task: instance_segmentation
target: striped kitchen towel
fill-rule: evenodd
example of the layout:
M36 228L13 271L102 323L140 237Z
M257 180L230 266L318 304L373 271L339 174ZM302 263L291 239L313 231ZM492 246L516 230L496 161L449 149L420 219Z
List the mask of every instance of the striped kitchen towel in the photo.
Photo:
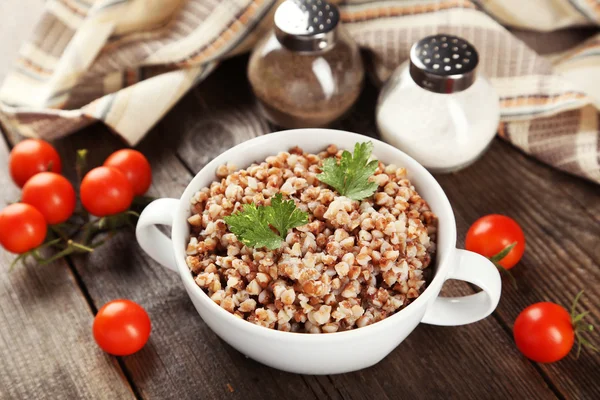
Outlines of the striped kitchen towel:
M132 145L138 143L152 126L194 85L208 75L221 59L249 50L258 38L271 27L277 0L46 0L45 10L30 41L22 46L19 57L0 90L0 120L5 128L27 136L51 139L67 135L97 120L102 121ZM575 26L598 26L600 22L600 0L393 0L383 1L351 0L338 2L343 21L351 35L373 57L374 77L382 83L399 64L406 60L412 43L424 36L440 32L462 36L473 43L481 54L481 70L491 79L501 98L502 119L498 134L522 150L555 167L600 183L600 149L599 118L600 96L600 33L566 52L541 57L510 33L505 26L545 31Z

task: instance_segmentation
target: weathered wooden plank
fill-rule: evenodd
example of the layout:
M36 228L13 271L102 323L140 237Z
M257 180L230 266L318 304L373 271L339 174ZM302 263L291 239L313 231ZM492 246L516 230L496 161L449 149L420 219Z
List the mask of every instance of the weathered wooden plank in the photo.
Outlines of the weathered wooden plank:
M304 398L369 398L373 395L393 398L401 386L406 394L415 396L429 392L429 373L406 375L401 381L386 372L391 369L396 371L405 370L406 360L418 360L420 348L408 350L408 346L419 346L421 329L383 363L371 369L344 377L301 377L273 370L246 359L221 341L208 329L196 314L177 278L147 259L137 248L131 234L123 234L87 259L75 260L78 271L97 307L115 297L127 297L139 302L148 309L154 324L151 340L146 348L136 355L124 358L124 362L139 392L145 397L171 397L192 398L202 392L209 398L218 398L226 394L234 397L269 398L291 393ZM196 98L205 94L203 85L175 109L165 120L142 144L140 149L149 156L154 168L154 194L161 196L178 196L191 176L168 149L174 145L192 170L198 170L207 160L201 155L209 154L216 155L232 144L225 141L204 141L200 139L204 134L218 138L217 131L206 133L211 127L220 130L225 126L221 118L216 120L214 108L205 113ZM76 148L86 146L94 149L91 155L91 165L100 163L111 150L120 146L120 142L97 126L62 142L67 160ZM525 393L529 390L536 390L550 399L552 395L535 371L526 367L516 369L510 366L501 374L513 382L510 386ZM481 384L477 386L483 389L490 376L484 367L488 362L477 358L475 363L462 363L464 370L445 374L446 378L457 383L446 392L458 396L463 389L459 372L476 371L471 373ZM238 94L227 100L230 108L234 108L239 115L242 129L252 126L253 132L259 135L266 126L256 122L253 106ZM448 335L438 328L425 327L425 332L433 332L434 349L442 354L457 346L455 342L448 342ZM481 324L504 340L502 350L513 349L506 335L490 319ZM469 326L468 336L477 336L480 342L485 342L489 333L469 332L478 325ZM245 137L235 131L236 124L228 124L231 138ZM460 336L455 336L456 340L468 349L468 340ZM438 393L447 383L440 380L433 393ZM213 85L221 79L217 75L206 83ZM472 346L469 356L476 355L479 346ZM519 377L527 376L526 385L519 385ZM427 342L420 346L431 352L431 343ZM202 123L204 117L212 119L212 123ZM461 291L467 294L471 290L463 286ZM509 397L511 391L499 391ZM231 395L227 384L233 387L234 391Z
M10 273L7 268L15 256L0 249L0 345L0 399L48 398L63 399L84 398L89 399L112 398L118 399L134 398L130 388L118 365L97 347L93 339L91 329L93 315L68 266L64 261L42 267L17 265ZM7 149L4 140L0 138L0 185L3 189L0 199L0 207L4 207L8 201L19 199L19 192L10 180L7 167Z
M527 248L522 262L512 270L518 281L518 290L506 284L497 314L501 321L511 330L514 322L520 311L530 304L540 301L553 301L568 307L577 292L585 288L585 295L581 300L581 308L590 310L589 321L598 327L600 320L600 311L597 307L600 302L600 247L597 242L600 235L600 223L574 198L584 189L591 200L595 195L596 203L600 201L600 194L581 181L572 194L558 188L563 180L577 182L581 179L572 177L532 160L501 141L496 141L487 154L473 166L457 174L438 177L456 211L459 232L462 236L476 218L489 213L499 213L511 216L522 225L527 241ZM577 362L571 356L557 363L539 366L564 396L578 398L600 398L600 388L597 383L600 379L600 356L585 352Z
M556 398L532 366L519 362L519 354L512 342L494 318L491 317L478 323L460 327L440 327L421 325L389 356L377 365L366 370L330 377L344 398L359 399L384 398L394 399L401 398L446 398L450 399L479 398L490 398L492 392L495 399L525 398ZM473 292L467 285L450 282L444 290L445 295L465 295Z
M506 281L499 309L495 314L508 333L512 336L512 325L519 312L527 306L539 301L550 300L569 306L571 300L580 289L586 289L586 296L582 301L582 307L591 310L590 321L598 326L599 310L592 306L599 304L600 276L599 216L600 188L580 178L574 177L545 165L527 156L501 140L496 139L488 153L469 168L453 174L436 176L450 199L455 211L460 246L469 227L478 217L492 213L501 213L514 217L523 227L529 245L521 265L513 271L520 283L517 292ZM598 397L598 385L591 383L600 380L599 357L589 353L575 363L569 358L559 363L539 367L544 377L551 382L555 390L565 397L588 398ZM365 134L376 135L375 124L368 103L375 104L376 91L367 87L360 100L359 107L341 126L348 130L355 124L359 125ZM516 352L512 354L511 363L526 364L530 362Z
M77 398L133 398L132 391L115 360L107 356L95 345L91 333L93 314L71 271L65 262L57 262L41 268L18 266L12 273L6 270L14 256L0 249L0 257L3 270L0 274L0 368L0 398L54 398L58 399ZM5 38L1 46L3 56L0 60L0 81L15 61L20 44L31 34L34 24L43 10L44 2L40 0L26 0L19 2L0 2L0 15L4 16L0 29L0 37ZM17 189L10 181L7 168L7 150L4 139L0 137L0 184L3 188L0 206L4 207L7 201L18 199L19 194Z
M600 186L594 183L586 181L582 179L575 179L570 176L561 176L554 180L556 185L561 191L564 196L572 198L574 202L578 203L584 211L588 214L591 219L596 221L596 223L600 223L600 203L598 199L600 196Z
M98 308L108 301L118 298L128 298L141 304L149 313L153 326L149 343L137 354L122 359L141 397L164 399L168 398L187 399L206 398L259 399L295 396L308 399L316 397L301 376L289 374L270 369L246 358L220 340L205 324L197 314L177 275L163 268L148 258L138 246L132 230L119 234L89 257L78 257L73 260L87 291ZM139 148L151 160L154 182L150 194L159 197L179 197L192 176L170 149L178 139L171 126L160 124L143 142ZM72 165L72 157L76 149L86 147L90 149L90 166L101 164L110 152L124 145L104 127L96 125L60 142L60 147L65 155L66 165ZM73 170L68 170L66 174L73 177ZM208 153L216 149L204 148Z
M146 348L136 355L124 358L124 362L139 392L148 398L272 398L282 396L304 398L378 398L489 397L492 392L495 398L553 398L553 393L531 363L519 355L508 332L519 310L542 297L556 301L565 290L574 295L578 284L586 281L596 285L597 275L598 254L593 239L598 236L589 217L598 214L584 209L584 205L596 203L594 192L585 186L586 202L566 198L565 191L549 185L537 185L536 180L558 178L568 180L564 174L543 167L504 144L496 142L487 156L467 170L454 175L439 177L456 209L460 235L474 219L484 213L516 211L523 222L530 245L523 263L516 272L521 283L537 282L514 293L507 287L497 316L470 326L455 328L420 326L412 336L379 365L364 371L332 377L301 377L273 370L246 359L217 338L196 314L177 277L162 269L140 252L131 232L122 234L92 256L75 260L78 271L96 307L116 297L129 297L147 308L154 323L151 340ZM152 190L156 196L179 196L191 176L187 169L196 171L224 149L271 129L256 113L245 79L244 59L227 61L207 82L187 96L141 144L140 149L149 156L154 168L155 185ZM544 373L565 397L593 397L598 368L597 356L588 357L574 366L568 361L543 367ZM93 148L91 164L98 164L113 150L123 145L98 125L61 142L59 146L71 165L73 151L79 147ZM376 92L368 86L354 113L338 127L371 135L375 134L372 116ZM444 290L448 294L472 293L469 286L456 284ZM548 272L540 267L557 265L555 276L565 280L542 280ZM584 305L598 304L597 292L591 292ZM551 208L535 211L534 205L556 202ZM574 260L584 267L570 272L568 263ZM520 180L520 174L527 174L522 187L510 182ZM502 170L487 164L491 161L508 166ZM570 216L561 216L562 209L575 209ZM582 185L573 184L572 191L580 194ZM527 189L520 199L517 190ZM515 173L506 170L512 163ZM15 363L25 363L20 356ZM227 92L224 87L239 89ZM597 310L593 317L598 322Z
M215 157L224 151L242 142L272 131L269 123L260 115L258 107L253 98L246 76L244 57L223 63L208 79L201 83L199 87L192 90L186 98L178 104L174 110L167 115L161 123L164 131L169 133L170 139L175 141L174 149L181 158L185 160L186 164L194 173L198 171Z

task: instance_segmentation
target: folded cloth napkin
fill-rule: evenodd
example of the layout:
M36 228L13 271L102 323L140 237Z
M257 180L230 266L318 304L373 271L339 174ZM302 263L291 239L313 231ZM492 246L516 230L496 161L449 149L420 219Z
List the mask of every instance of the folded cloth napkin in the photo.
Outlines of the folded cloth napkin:
M138 143L152 126L194 85L206 77L221 59L249 50L257 39L270 27L277 0L49 0L32 38L22 46L19 57L0 90L0 120L5 128L29 136L51 139L67 135L97 120L102 121L132 145ZM404 0L378 1L338 1L343 22L352 36L372 57L375 79L383 82L398 65L408 58L410 45L424 36L440 32L462 36L474 44L480 52L482 70L492 81L500 96L502 117L499 132L502 137L527 153L555 167L600 183L600 151L599 118L600 96L600 34L563 53L542 58L510 33L503 25L545 31L572 26L600 24L600 2L596 0Z

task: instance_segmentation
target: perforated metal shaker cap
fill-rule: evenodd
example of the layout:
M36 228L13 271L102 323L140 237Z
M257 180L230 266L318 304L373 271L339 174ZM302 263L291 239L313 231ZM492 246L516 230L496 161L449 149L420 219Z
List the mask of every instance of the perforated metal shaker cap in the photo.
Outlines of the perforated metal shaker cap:
M415 83L429 91L448 94L462 91L468 88L476 81L476 70L479 60L478 53L473 45L460 37L444 34L438 34L423 38L412 46L410 53L410 74Z
M339 12L336 6L323 0L285 0L277 9L274 16L275 30L275 34L280 43L287 48L294 51L306 52L315 51L321 51L326 49L334 44L337 36L337 26L339 22Z

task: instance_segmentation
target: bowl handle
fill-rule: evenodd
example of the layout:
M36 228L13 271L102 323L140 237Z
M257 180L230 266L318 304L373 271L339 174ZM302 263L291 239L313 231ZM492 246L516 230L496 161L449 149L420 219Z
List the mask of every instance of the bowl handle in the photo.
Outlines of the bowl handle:
M491 314L495 309L499 301L501 293L501 279L497 268L490 260L476 253L460 249L456 249L456 266L446 279L456 279L472 283L480 287L482 291L478 293L462 297L438 297L430 304L421 322L429 324L447 326L453 326L469 324L480 320Z
M177 266L173 251L172 240L159 230L156 225L165 225L172 226L175 212L178 207L179 199L164 198L155 200L148 205L143 211L140 216L136 228L136 237L138 242L141 247L149 256L162 265L171 270L177 272Z

